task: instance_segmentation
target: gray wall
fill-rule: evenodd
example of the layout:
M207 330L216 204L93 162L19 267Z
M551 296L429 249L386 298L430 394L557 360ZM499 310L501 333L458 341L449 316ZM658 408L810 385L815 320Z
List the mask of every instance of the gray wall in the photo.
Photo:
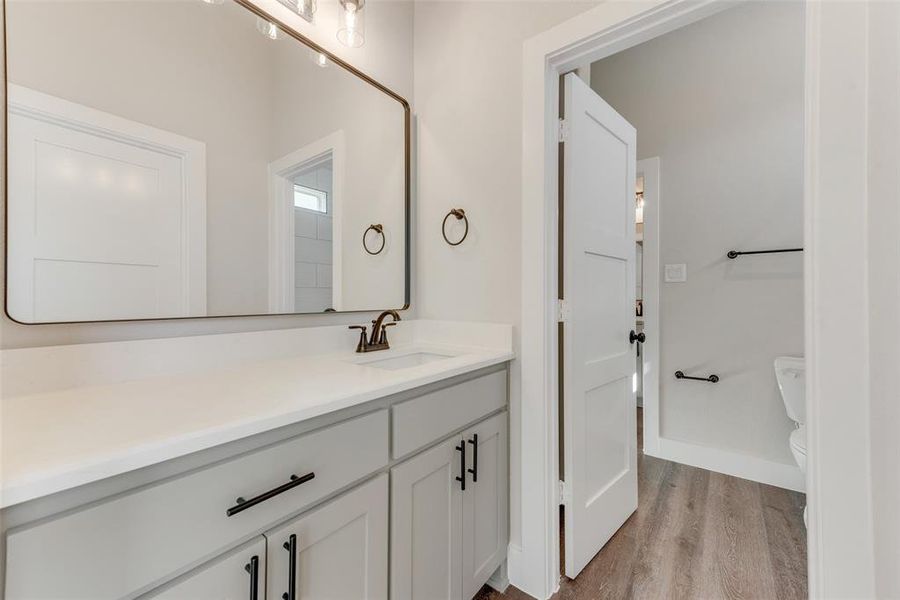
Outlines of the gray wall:
M415 14L415 91L418 122L418 224L421 234L418 247L420 307L423 317L519 324L521 309L521 200L522 68L524 40L593 7L591 2L551 1L449 1L417 2ZM464 207L471 228L464 244L451 248L439 234L440 223L451 207Z
M871 391L871 471L875 541L876 563L875 568L877 597L885 598L900 597L900 513L900 471L897 467L897 458L900 454L900 402L897 397L900 383L900 311L900 235L900 168L900 35L900 3L883 3L871 8L869 28L869 112L868 152L871 162L868 173L869 299L869 371Z
M793 465L787 441L791 429L775 381L772 365L775 356L803 354L803 281L801 253L726 259L727 250L802 246L803 108L804 17L802 4L795 2L746 4L593 64L591 86L638 129L638 158L661 157L660 263L687 263L687 283L661 283L661 367L660 416L662 437L716 447ZM715 385L676 381L672 375L678 369L697 374L717 373L722 381Z
M517 342L521 311L521 166L523 41L594 6L592 2L548 1L444 1L416 2L415 15L415 111L417 115L417 191L416 246L418 310L423 318L512 323ZM521 544L521 454L520 417L517 389L518 363L514 361L511 374L510 485L510 535L512 544ZM451 207L464 207L470 223L469 235L462 245L451 248L438 232L442 220Z

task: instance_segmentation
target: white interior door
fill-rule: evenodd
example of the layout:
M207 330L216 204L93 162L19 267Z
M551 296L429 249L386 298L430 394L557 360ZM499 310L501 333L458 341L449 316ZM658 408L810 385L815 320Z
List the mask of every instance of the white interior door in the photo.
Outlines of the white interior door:
M8 132L9 182L8 305L11 316L25 322L73 321L196 316L205 315L205 144L19 86L10 86Z
M563 153L563 293L569 312L563 327L564 480L566 485L565 520L565 570L567 577L575 577L637 508L636 418L634 382L635 350L628 337L635 324L635 232L634 185L636 174L636 130L574 74L564 76L564 111L566 136Z

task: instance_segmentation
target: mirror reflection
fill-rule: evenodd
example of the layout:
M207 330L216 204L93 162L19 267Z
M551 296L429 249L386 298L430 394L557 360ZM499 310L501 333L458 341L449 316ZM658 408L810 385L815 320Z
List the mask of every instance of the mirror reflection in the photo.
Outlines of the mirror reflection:
M407 153L408 109L402 99L317 52L233 1L209 4L200 0L46 1L11 0L7 2L8 118L8 193L7 310L13 319L28 323L368 310L403 307L407 301Z

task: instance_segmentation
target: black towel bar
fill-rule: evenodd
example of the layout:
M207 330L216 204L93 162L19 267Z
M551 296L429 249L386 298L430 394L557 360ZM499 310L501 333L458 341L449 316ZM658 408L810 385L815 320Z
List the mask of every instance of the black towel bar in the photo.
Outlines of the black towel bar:
M738 251L732 250L727 253L727 257L730 259L734 259L739 256L746 255L767 254L776 253L784 253L799 252L803 251L803 248L788 248L786 249L760 250L756 251Z
M674 375L676 379L683 379L701 381L713 383L717 383L719 379L718 375L713 374L706 377L698 377L688 376L683 373L683 371L678 370L680 371L676 371Z

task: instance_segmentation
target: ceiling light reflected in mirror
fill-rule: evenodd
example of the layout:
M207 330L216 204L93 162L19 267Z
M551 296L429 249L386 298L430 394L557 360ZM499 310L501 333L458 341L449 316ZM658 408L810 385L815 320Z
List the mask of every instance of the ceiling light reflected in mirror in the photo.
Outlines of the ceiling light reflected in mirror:
M365 0L340 0L339 25L337 33L337 38L340 43L351 48L355 48L363 46L365 42Z
M280 3L312 24L315 19L315 15L317 7L316 0L279 0Z
M257 17L256 24L257 30L265 36L272 40L278 40L281 34L277 26L273 23L260 17Z

